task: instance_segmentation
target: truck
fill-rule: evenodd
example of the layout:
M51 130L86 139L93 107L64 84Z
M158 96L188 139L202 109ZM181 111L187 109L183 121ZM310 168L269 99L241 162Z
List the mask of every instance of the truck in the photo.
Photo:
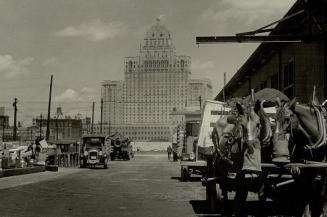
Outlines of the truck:
M211 100L206 100L200 113L199 114L200 118L196 118L193 113L193 117L187 118L188 114L185 114L185 121L186 119L185 128L186 130L185 135L184 144L181 162L181 181L188 181L193 173L194 174L204 176L206 172L207 168L207 160L208 156L212 155L213 149L213 143L211 139L211 135L213 128L215 124L221 116L226 115L229 110L230 109L226 107L224 102L217 101Z
M108 139L106 135L86 135L81 138L81 140L79 146L79 150L80 158L79 156L80 166L82 168L87 168L85 167L93 168L97 165L102 165L104 169L107 169L108 163L109 154L108 151L108 145L107 143Z
M133 154L133 150L132 146L131 141L127 138L118 133L117 133L109 137L110 143L110 157L112 161L116 159L129 160L130 160L130 158L134 156Z

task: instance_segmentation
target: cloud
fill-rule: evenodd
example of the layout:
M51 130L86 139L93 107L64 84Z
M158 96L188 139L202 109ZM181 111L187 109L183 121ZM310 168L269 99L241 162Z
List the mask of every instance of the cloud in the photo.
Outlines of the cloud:
M52 58L45 59L42 63L44 66L53 65L54 65L59 61L54 57L50 57Z
M281 18L295 1L295 0L249 0L245 1L233 0L219 0L214 6L207 9L201 14L200 19L202 22L211 21L216 23L218 29L223 33L230 33L233 31L237 32L246 30L252 30L248 27L254 28L258 28L264 25Z
M96 94L96 90L95 88L85 87L79 91L69 88L65 90L60 94L54 97L54 101L57 102L72 102L85 101L93 99L95 97L94 94Z
M95 93L96 91L96 89L94 88L85 87L81 89L81 92L86 94Z
M15 60L11 55L5 54L7 55L0 55L0 74L3 75L4 78L8 80L26 76L29 74L29 71L27 67L30 65L33 60L34 59L29 57L21 60Z
M81 100L81 98L80 94L76 91L72 89L68 89L66 90L62 93L54 97L54 101L59 102L66 102L75 101L73 102Z
M214 64L212 61L207 61L203 62L198 60L194 60L196 61L192 62L191 69L196 71L202 70L206 70L214 68L215 65Z
M56 32L55 33L56 36L63 37L79 37L84 38L91 41L102 41L108 39L112 39L114 38L123 32L126 28L125 24L123 22L119 22L115 21L114 22L106 23L102 22L100 19L96 19L88 22L82 23L80 25L76 26L69 26L63 29Z

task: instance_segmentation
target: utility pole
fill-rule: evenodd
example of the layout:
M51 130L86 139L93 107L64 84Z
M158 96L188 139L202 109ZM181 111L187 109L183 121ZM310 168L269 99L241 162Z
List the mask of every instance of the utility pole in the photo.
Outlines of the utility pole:
M3 126L1 127L3 127L2 130L2 142L4 142L5 130L5 118L3 115L2 119L3 123L2 121Z
M50 118L51 106L51 101L52 89L53 75L51 75L50 86L49 97L48 108L47 123L46 137L46 141L48 141L50 136L50 120L51 116Z
M93 132L94 128L94 110L95 102L93 102L92 107L92 117L91 130L91 134L93 134L94 130Z
M42 137L42 120L43 122L42 116L42 112L40 115L40 124L39 129L40 127L39 134L40 140Z
M13 140L16 141L17 137L17 105L18 101L17 98L14 98L14 104L13 102L14 112L14 123L13 136Z
M100 132L102 135L102 131L103 117L103 98L101 98L101 102L100 111L101 114L99 115L101 116L100 119Z
M224 79L223 92L223 102L226 102L225 90L226 82L226 72L224 72Z

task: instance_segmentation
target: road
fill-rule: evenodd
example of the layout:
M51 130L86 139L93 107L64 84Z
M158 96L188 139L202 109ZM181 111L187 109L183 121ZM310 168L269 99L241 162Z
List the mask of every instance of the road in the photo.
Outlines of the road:
M103 169L63 169L57 173L53 172L47 172L36 174L31 174L14 177L8 177L0 179L0 216L29 216L33 217L42 216L89 216L94 217L98 216L123 217L127 216L150 217L185 217L198 216L197 211L197 205L203 203L205 198L205 189L198 180L185 183L179 181L179 162L168 162L165 155L140 155L129 161L113 161L107 170Z

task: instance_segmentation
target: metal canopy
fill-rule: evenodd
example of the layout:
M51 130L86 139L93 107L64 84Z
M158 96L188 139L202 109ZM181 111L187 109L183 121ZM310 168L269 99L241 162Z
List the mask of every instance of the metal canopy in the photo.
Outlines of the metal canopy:
M279 42L283 43L288 42L286 43L294 42L292 43L306 42L310 41L317 38L318 37L307 36L303 36L283 35L273 35L263 36L243 35L237 35L233 36L204 36L196 37L196 43L198 44L202 44L223 43L237 42L241 43L243 42L245 43L250 42L254 43L261 42Z
M196 44L201 44L224 43L231 43L235 42L242 43L252 43L267 42L288 43L300 43L314 41L326 38L326 32L322 31L318 34L301 34L295 33L290 29L286 29L274 28L273 26L289 20L293 18L303 14L308 17L308 10L303 9L284 17L281 19L273 22L258 29L251 31L240 33L235 34L237 35L231 36L200 36L196 37ZM318 23L316 18L311 14L310 17L314 24L321 30L323 30L321 26ZM286 31L286 34L279 34L277 33L282 31ZM256 34L271 33L268 35L258 35Z

